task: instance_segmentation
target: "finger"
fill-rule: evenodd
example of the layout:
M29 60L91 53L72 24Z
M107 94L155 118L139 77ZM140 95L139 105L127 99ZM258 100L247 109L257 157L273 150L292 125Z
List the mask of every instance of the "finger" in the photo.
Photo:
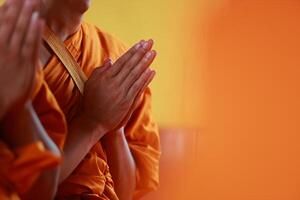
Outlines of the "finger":
M155 72L154 70L150 76L149 76L147 80L144 84L142 88L137 94L135 98L129 111L126 116L120 124L120 126L122 125L126 125L129 120L131 117L133 112L134 112L141 102L141 100L142 96L150 83L153 79L156 73Z
M94 72L91 77L91 78L96 77L97 77L101 74L106 71L111 67L112 67L112 62L110 58L109 58L105 60L103 66L101 67L96 68Z
M20 52L22 44L23 43L25 38L28 31L29 25L30 23L33 10L33 5L30 0L26 0L22 9L17 23L13 33L11 41L10 48L13 49L18 52L18 49Z
M39 10L40 9L43 2L41 1L43 0L28 0L32 2L31 3L33 6L35 10Z
M127 89L132 86L132 85L142 74L152 63L154 60L156 56L156 51L152 50L152 51L147 52L137 65L131 70L125 80L122 82L125 87L127 87Z
M0 35L0 45L9 44L10 39L12 34L14 30L14 28L17 22L18 16L20 12L22 7L23 1L19 0L10 0L8 4L7 3L7 8L2 18L3 22L6 22L1 24Z
M122 67L125 62L133 56L140 47L142 42L141 40L140 42L139 42L132 47L114 63L114 66L108 71L108 75L111 76L116 76Z
M3 15L5 11L5 5L6 4L0 6L0 28L2 25L2 21Z
M139 103L140 103L140 100L143 94L147 88L154 78L156 74L155 70L154 72L153 70L151 74L145 83L144 84L142 88L138 93L136 97L133 105L133 109L136 109L137 108Z
M153 79L156 73L156 72L148 68L139 78L130 88L128 92L126 97L127 99L131 99L135 100L139 94L140 95L143 91L145 87L146 88Z
M124 82L127 78L128 76L134 68L136 68L137 65L142 59L145 55L150 49L153 45L153 40L148 40L150 41L145 42L138 50L125 64L117 75L118 76L116 76L119 83L120 84Z
M0 11L0 35L2 32L3 26L5 23L4 24L4 19L3 19L7 9L7 2L5 2L2 6L1 4ZM0 49L0 51L5 50L3 44L4 46L4 40L0 38L0 46L1 44Z
M44 28L44 21L40 19L38 21L37 27L38 25L37 29L37 33L36 40L34 40L33 51L33 58L35 62L36 60L36 66L38 66L37 63L38 65L39 56L42 44L42 36Z
M38 39L37 39L39 31L39 24L38 13L36 12L35 11L31 17L31 19L28 31L26 35L24 43L22 47L22 53L21 51L22 56L26 61L28 60L32 61L32 59L34 59L35 52L35 47Z

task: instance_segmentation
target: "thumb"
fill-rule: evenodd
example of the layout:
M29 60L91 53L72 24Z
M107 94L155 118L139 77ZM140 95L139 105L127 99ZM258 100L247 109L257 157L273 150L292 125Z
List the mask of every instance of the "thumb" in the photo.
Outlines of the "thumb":
M110 58L106 58L108 59L105 59L103 65L101 67L97 67L94 72L95 74L93 75L97 76L103 73L107 70L112 66L112 62Z
M102 67L101 68L103 72L109 69L112 65L112 60L109 58L108 58L104 60L104 63Z

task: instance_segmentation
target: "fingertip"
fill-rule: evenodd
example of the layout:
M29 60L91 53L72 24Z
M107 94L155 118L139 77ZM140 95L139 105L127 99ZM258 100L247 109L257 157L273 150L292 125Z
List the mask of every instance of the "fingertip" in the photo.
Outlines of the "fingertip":
M152 50L154 57L154 59L157 55L157 51L156 50Z
M155 70L151 70L151 77L150 75L151 79L150 77L151 81L156 75L156 71Z

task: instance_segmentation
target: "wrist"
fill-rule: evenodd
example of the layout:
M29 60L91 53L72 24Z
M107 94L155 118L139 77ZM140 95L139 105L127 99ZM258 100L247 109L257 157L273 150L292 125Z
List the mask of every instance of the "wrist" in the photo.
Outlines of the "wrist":
M114 131L110 132L103 137L103 142L107 144L115 143L119 143L119 141L126 140L125 133L124 134L124 129L123 127L119 129Z
M93 134L91 135L96 139L98 140L102 138L101 137L105 135L108 131L101 123L98 123L90 117L84 113L80 113L72 122L73 125L74 123L77 127L78 126L85 131L86 131Z

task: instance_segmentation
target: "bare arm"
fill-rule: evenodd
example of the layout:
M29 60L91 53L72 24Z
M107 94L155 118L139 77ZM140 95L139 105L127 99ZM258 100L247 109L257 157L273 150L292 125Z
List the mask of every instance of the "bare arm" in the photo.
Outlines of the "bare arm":
M64 152L64 158L60 175L59 182L61 182L66 179L79 164L81 161L87 154L90 150L100 139L105 133L105 130L97 128L97 126L89 121L83 116L79 116L72 121L69 125L69 133L65 143Z
M103 138L102 143L104 146L107 154L108 162L110 169L114 182L115 190L120 200L132 200L134 191L136 186L136 167L134 159L131 153L124 133L124 129L122 128L114 132L108 134Z

